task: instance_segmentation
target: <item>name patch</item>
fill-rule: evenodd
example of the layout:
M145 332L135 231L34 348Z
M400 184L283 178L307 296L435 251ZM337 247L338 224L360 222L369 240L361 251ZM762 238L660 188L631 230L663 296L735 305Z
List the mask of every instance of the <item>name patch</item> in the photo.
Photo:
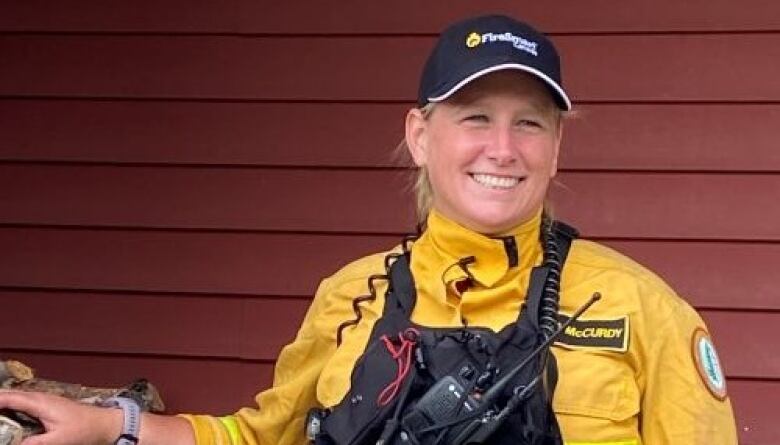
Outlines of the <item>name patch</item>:
M624 352L628 349L629 329L629 320L627 316L614 319L577 319L565 329L558 337L555 343L563 347L576 348L586 348L603 349ZM570 319L567 315L559 314L559 321L563 323Z

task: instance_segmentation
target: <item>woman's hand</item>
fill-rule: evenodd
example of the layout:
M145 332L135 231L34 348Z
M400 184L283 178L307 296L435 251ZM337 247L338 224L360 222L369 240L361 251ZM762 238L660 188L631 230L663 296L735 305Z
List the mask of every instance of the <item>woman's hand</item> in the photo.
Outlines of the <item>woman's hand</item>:
M43 425L46 433L32 436L23 441L21 445L106 445L114 443L121 431L123 419L121 410L108 408L100 408L72 401L55 395L40 393L13 391L0 391L0 408L8 408L20 411L38 419Z

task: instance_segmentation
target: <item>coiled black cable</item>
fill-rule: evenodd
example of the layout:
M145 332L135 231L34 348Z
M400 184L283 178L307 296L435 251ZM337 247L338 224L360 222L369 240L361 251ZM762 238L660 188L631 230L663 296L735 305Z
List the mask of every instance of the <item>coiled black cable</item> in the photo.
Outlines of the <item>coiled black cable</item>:
M543 288L543 292L539 310L540 312L539 322L541 330L545 340L549 339L558 327L559 297L561 278L562 261L554 230L554 223L545 213L542 218L540 235L543 251L543 265L549 268L548 275Z
M352 308L355 318L344 322L339 325L337 329L336 341L337 347L341 345L343 338L343 331L348 327L357 325L362 319L362 315L361 304L365 302L372 302L376 300L376 287L375 282L379 280L388 281L390 268L392 264L399 256L408 254L412 240L407 235L402 242L403 254L388 254L384 259L385 274L374 274L368 277L368 284L369 294L356 297L352 302Z

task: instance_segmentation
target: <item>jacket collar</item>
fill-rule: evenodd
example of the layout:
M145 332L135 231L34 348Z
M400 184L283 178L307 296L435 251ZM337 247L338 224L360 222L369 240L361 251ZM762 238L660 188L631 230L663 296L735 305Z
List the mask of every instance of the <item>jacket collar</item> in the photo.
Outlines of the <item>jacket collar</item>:
M516 275L538 263L541 257L541 247L539 241L541 210L528 221L512 229L502 236L492 237L475 232L445 217L434 210L429 215L427 221L427 229L413 247L413 260L425 260L427 272L438 276L443 284L452 290L454 282L470 279L484 287L492 287L509 274Z

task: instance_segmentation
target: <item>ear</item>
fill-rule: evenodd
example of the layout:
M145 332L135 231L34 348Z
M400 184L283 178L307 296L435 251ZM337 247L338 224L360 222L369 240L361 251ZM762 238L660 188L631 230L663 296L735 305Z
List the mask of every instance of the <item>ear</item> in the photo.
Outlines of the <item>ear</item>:
M426 148L427 132L427 122L422 112L419 108L411 108L407 114L405 124L405 140L411 156L415 164L419 167L426 165L427 161L427 152Z

